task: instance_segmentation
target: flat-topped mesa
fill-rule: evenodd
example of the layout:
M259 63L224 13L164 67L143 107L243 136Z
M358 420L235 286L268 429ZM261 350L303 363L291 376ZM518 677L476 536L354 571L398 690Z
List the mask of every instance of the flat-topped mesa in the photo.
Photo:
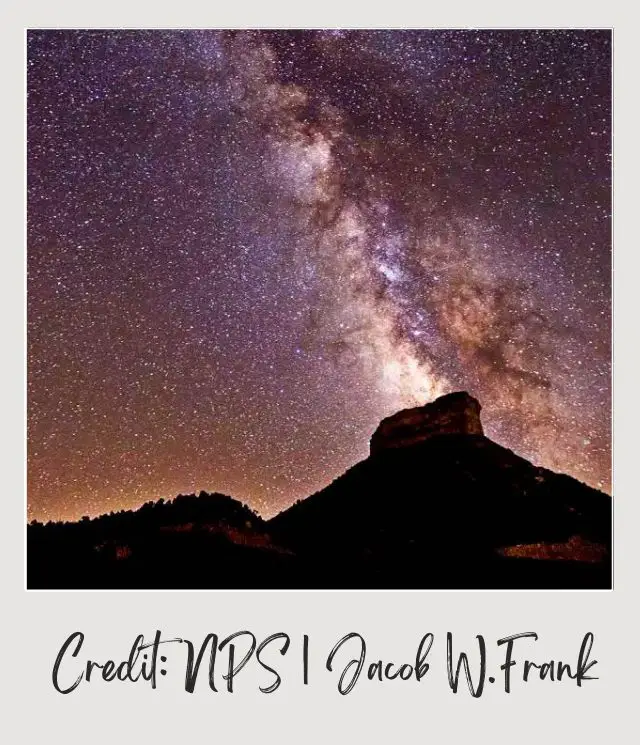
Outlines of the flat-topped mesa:
M461 434L484 435L480 417L481 404L466 392L455 392L443 396L424 406L403 410L383 420L374 433L370 441L370 451L372 455L384 449L410 446L443 434Z

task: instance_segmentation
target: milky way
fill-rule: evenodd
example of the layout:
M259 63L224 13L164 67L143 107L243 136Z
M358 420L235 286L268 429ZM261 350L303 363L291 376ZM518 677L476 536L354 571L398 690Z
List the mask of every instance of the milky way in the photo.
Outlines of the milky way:
M610 216L610 33L595 31L226 31L38 31L28 33L28 516L64 520L138 505L146 500L204 489L229 493L267 516L320 488L368 453L368 439L383 416L463 388L480 398L487 435L535 462L610 490Z

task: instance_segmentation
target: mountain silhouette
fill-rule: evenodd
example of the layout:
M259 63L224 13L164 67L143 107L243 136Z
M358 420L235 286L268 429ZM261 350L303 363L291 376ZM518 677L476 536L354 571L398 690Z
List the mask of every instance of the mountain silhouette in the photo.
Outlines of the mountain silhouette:
M29 588L126 588L473 589L562 589L611 587L612 498L570 477L537 467L483 435L479 402L465 392L448 394L425 406L404 410L382 421L370 441L370 455L325 488L266 521L244 505L226 495L201 493L147 504L138 509L70 523L32 523L27 529L28 552L27 579Z

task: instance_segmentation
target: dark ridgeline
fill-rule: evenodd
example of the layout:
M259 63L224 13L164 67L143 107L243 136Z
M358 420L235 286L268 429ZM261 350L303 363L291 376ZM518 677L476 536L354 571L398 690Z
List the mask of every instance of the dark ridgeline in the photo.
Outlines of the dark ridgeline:
M71 523L31 524L28 528L27 578L29 588L254 588L557 589L611 587L612 498L571 478L536 466L483 436L479 403L466 393L452 393L424 407L406 410L384 420L371 438L371 454L325 488L267 521L234 499L218 494L182 495L169 502L148 503L139 509Z

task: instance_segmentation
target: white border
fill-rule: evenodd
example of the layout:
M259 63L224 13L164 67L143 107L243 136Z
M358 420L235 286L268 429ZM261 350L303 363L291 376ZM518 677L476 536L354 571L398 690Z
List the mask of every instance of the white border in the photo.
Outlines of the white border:
M33 2L3 10L3 116L0 121L5 167L1 186L4 224L2 260L4 328L3 393L4 536L0 544L4 591L2 692L7 711L2 726L15 742L37 742L52 735L67 742L170 742L222 737L238 742L276 739L283 743L342 741L394 742L419 736L441 742L465 742L472 738L500 743L628 742L636 728L635 638L638 614L637 545L640 511L637 489L637 423L640 419L636 391L639 257L635 247L637 154L636 33L632 9L627 3L538 2L533 7L493 1L419 7L399 2L381 8L363 4L325 3L319 8L268 4L248 11L247 4L222 7L190 2L176 4L113 2L91 8L81 2L53 3ZM614 412L615 590L601 592L457 591L335 592L283 591L121 592L25 592L18 558L24 545L24 501L17 496L24 486L24 255L18 247L24 244L24 126L24 29L28 27L232 28L237 27L482 28L614 28L615 85ZM535 629L549 654L568 652L587 629L595 633L600 680L581 689L533 687L509 697L493 695L479 701L452 695L444 686L428 683L426 688L364 688L346 699L336 695L332 681L307 688L292 684L274 697L247 692L226 698L198 690L193 698L168 685L157 690L90 687L63 699L51 689L51 664L62 640L77 627L87 634L87 650L94 655L122 655L135 634L161 628L169 636L203 637L208 630L227 633L245 626L263 634L284 628L292 634L309 633L316 651L351 630L362 631L379 654L390 654L429 629L440 638L448 629L470 641L477 632L495 636ZM322 669L321 656L312 660L312 670Z

